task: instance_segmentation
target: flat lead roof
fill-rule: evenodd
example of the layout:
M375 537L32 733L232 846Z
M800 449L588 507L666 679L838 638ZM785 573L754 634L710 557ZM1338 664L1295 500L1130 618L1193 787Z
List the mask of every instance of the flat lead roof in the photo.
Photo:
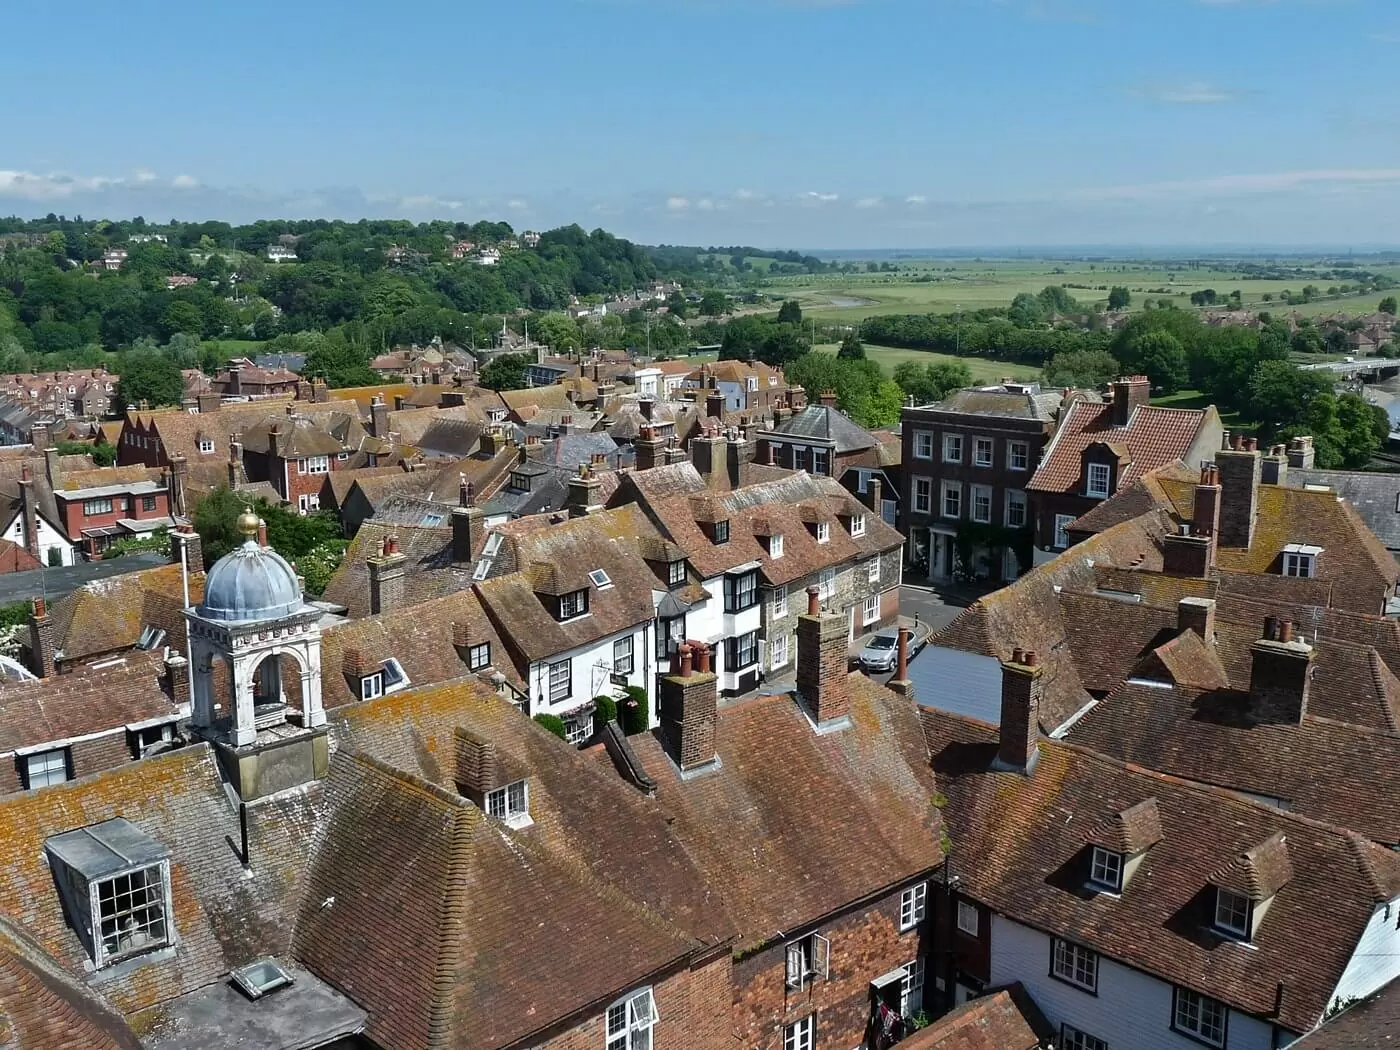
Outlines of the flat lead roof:
M125 818L118 817L94 825L57 835L46 840L46 849L68 866L90 879L97 878L156 863L169 857L169 849L140 830Z

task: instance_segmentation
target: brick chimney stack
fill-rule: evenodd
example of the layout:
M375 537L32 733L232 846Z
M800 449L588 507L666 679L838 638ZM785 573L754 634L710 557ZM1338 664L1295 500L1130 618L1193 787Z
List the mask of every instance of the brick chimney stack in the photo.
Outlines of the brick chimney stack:
M1288 464L1292 469L1313 469L1315 465L1315 450L1312 437L1304 435L1292 438L1286 452Z
M376 394L371 398L370 411L370 434L382 440L388 440L389 425L388 421L389 407L385 402L382 394Z
M1266 485L1283 486L1287 484L1287 473L1289 464L1286 444L1275 444L1268 449L1268 453L1263 458L1261 462L1261 483Z
M708 391L705 401L705 410L708 417L721 418L725 410L725 396L723 392L715 387Z
M1170 575L1200 579L1208 578L1214 568L1222 498L1218 472L1215 464L1206 464L1201 471L1200 482L1196 485L1191 522L1182 523L1178 532L1164 537L1163 571Z
M177 706L188 707L191 703L191 687L188 658L174 651L165 659L165 667L171 699Z
M836 409L838 401L838 396L835 390L830 389L826 389L821 392L819 400L821 406L830 409Z
M172 515L180 517L187 516L186 494L188 473L188 462L186 456L177 454L170 458L170 487L169 494L170 511Z
M474 486L467 482L463 474L460 479L459 492L459 505L453 509L451 517L453 560L460 563L466 563L472 560L475 540L479 534L484 518L483 510L475 505L475 493Z
M683 777L716 762L717 676L709 671L708 647L683 643L678 651L679 667L677 673L662 678L660 683L658 717L668 751L679 766ZM694 657L697 647L700 652L700 670L695 670Z
M1150 383L1146 376L1137 375L1119 378L1112 383L1112 418L1114 426L1126 426L1136 408L1149 403L1151 390Z
M1002 680L999 746L996 766L1030 775L1038 761L1039 711L1042 693L1042 668L1036 651L1018 649L1013 652L1010 662L1002 663Z
M569 479L566 498L566 507L570 518L582 517L602 509L601 491L602 483L590 463L581 463L576 475Z
M202 539L192 526L182 525L171 534L171 543L172 563L178 564L181 559L181 552L184 552L185 563L189 572L202 572L205 568L202 546Z
M395 534L385 538L383 552L367 560L370 589L370 615L394 611L403 606L407 571L407 557L398 550L398 539Z
M1216 453L1216 460L1222 491L1218 542L1220 546L1235 548L1248 548L1252 542L1258 507L1258 489L1261 479L1261 462L1256 439L1235 435L1231 448L1223 448Z
M881 478L873 473L867 482L866 501L869 508L877 519L881 519L883 512L883 495Z
M819 727L837 722L849 715L850 697L848 662L848 619L843 614L821 611L818 587L808 587L808 612L798 618L796 684L798 695Z
M50 425L44 421L32 425L30 434L32 446L36 452L43 452L52 446Z
M205 392L196 396L197 413L202 415L218 411L222 404L222 396L216 392Z
M639 436L634 443L635 459L635 468L639 470L649 469L662 464L666 444L665 439L661 438L655 428L645 425L640 428Z
M1315 650L1300 637L1295 637L1293 621L1267 617L1262 638L1254 642L1251 648L1252 662L1250 685L1252 715L1258 723L1300 724L1306 714Z
M1216 603L1214 599L1198 597L1184 597L1178 603L1178 631L1194 630L1205 642L1213 642L1215 637L1215 625Z
M20 487L24 545L27 552L37 559L39 555L39 541L36 505L33 490L33 479L29 466L23 466L21 472Z
M35 597L32 602L29 624L31 659L31 670L40 678L54 677L55 672L55 650L53 625L47 613L46 600L42 597Z
M231 438L230 443L229 459L227 467L228 477L228 487L235 492L240 487L242 475L242 453L243 449L239 434L235 433Z

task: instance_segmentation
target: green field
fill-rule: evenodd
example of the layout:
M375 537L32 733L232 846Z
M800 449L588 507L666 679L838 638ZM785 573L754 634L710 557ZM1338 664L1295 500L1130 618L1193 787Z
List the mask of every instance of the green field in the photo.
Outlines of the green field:
M1203 409L1214 403L1210 397L1196 390L1182 390L1172 395L1153 398L1152 404L1161 407L1189 409ZM1257 421L1244 418L1239 411L1221 411L1220 415L1224 426L1233 431L1244 431L1251 432L1258 428Z
M205 340L202 345L206 347L216 347L224 360L242 357L251 358L263 352L265 342L254 340L218 339L216 340Z
M1330 279L1293 276L1286 280L1247 279L1228 269L1178 267L1118 260L1079 262L1063 260L899 260L896 273L822 274L771 278L762 287L768 296L797 299L805 314L821 321L855 323L866 317L884 314L949 312L1008 306L1018 293L1035 293L1048 285L1064 285L1083 305L1105 304L1110 286L1123 285L1130 289L1133 309L1141 309L1145 299L1166 300L1189 310L1191 293L1211 288L1222 298L1239 289L1245 308L1281 312L1293 309L1311 315L1335 312L1364 313L1372 311L1385 293L1320 298L1293 308L1278 300L1284 289L1298 294L1310 282L1324 289L1338 282ZM1360 267L1400 279L1400 266L1376 264ZM1309 266L1301 260L1288 265Z
M953 355L921 350L880 346L867 344L865 348L867 357L879 363L886 374L892 374L894 368L905 361L912 361L921 365L960 362L967 365L972 374L973 383L977 385L990 385L1006 378L1022 381L1039 379L1040 370L1032 366L980 357L958 357ZM818 344L813 348L819 352L834 354L838 348L836 344Z

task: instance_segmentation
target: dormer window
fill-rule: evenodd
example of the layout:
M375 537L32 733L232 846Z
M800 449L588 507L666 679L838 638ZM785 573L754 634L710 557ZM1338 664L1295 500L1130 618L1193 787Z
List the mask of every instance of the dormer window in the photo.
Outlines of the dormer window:
M512 491L527 492L531 490L531 480L528 475L520 472L512 472L510 476L509 487Z
M817 522L815 531L816 539L819 544L823 544L829 542L830 536L830 526L828 522Z
M49 838L44 846L61 895L66 915L97 969L172 944L169 850L121 817Z
M866 519L864 515L857 515L851 518L850 527L850 535L854 537L863 536L866 532Z
M518 780L485 794L485 810L489 816L498 819L515 828L526 827L533 823L529 813L528 798L528 786L526 780Z
M784 548L784 538L782 534L774 534L769 539L768 549L770 558L774 559L778 559L783 556Z
M713 523L712 528L713 542L716 544L723 544L728 542L730 537L730 524L728 520L721 520Z
M1090 882L1095 888L1112 893L1121 893L1122 885L1123 859L1121 854L1099 847L1094 847L1092 852L1090 876Z
M1096 463L1089 463L1087 469L1087 476L1086 495L1092 498L1106 498L1110 493L1111 468L1108 464Z
M360 678L360 696L362 700L368 700L401 690L411 683L398 660L391 657L383 662L377 670Z
M559 612L558 619L562 622L584 615L588 612L588 592L586 588L561 595L559 599Z
M1251 915L1253 908L1252 902L1245 896L1226 889L1217 888L1214 915L1214 925L1216 930L1230 937L1245 940L1251 938Z
M1314 545L1300 544L1289 544L1282 549L1282 574L1289 577L1312 578L1316 576L1317 558L1322 552L1322 548Z
M209 439L201 439L198 444L198 449L201 454L212 454L215 449L215 444L213 440Z
M683 585L686 581L686 567L684 559L679 559L668 562L667 571L667 581L669 586L674 587Z

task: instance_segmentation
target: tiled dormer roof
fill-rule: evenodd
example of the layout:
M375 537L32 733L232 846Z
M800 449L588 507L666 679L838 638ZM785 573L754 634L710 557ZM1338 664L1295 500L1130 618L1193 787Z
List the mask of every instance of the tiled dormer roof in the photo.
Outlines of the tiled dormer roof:
M997 727L926 709L921 712L939 788L950 800L942 810L949 834L965 857L996 857L997 864L963 864L961 892L1014 921L1067 938L1166 982L1189 988L1296 1032L1309 1031L1324 1012L1378 904L1400 897L1400 856L1347 831L1205 786L1198 786L1118 762L1069 742L1041 739L1039 762L1031 775L996 770ZM1276 893L1249 946L1234 944L1210 932L1213 916L1207 888L1220 868L1276 834L1286 835L1293 875ZM1120 896L1084 893L1084 820L1097 821L1104 808L1134 803L1155 796L1163 835ZM1328 902L1328 922L1317 922L1318 901Z
M1163 408L1143 405L1134 409L1124 427L1113 426L1114 405L1081 401L1073 404L1061 422L1027 488L1033 491L1062 493L1075 491L1082 475L1081 457L1089 445L1106 441L1118 448L1129 460L1127 469L1121 472L1116 482L1119 490L1129 486L1145 473L1182 458L1209 422L1219 420L1214 407L1201 410Z

